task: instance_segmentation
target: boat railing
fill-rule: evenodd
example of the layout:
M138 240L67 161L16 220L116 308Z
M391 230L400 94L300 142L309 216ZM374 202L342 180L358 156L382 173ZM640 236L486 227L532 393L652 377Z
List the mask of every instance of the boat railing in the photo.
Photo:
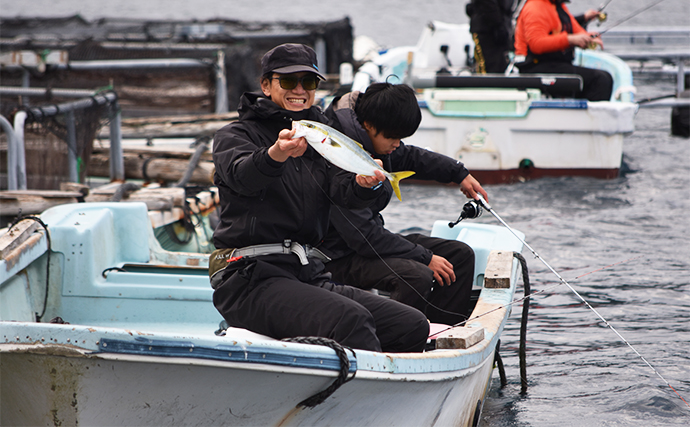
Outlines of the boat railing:
M627 28L621 27L619 28L613 28L607 31L602 35L602 39L607 47L615 49L618 47L634 45L637 46L644 45L657 48L661 48L677 46L688 46L690 43L690 27L645 27Z
M686 79L690 72L688 64L690 60L690 27L655 27L615 28L608 31L602 36L607 51L629 63L635 74L665 75L675 75L677 83L677 93L682 93L686 89ZM677 102L670 103L659 102L640 106L651 107L675 105Z

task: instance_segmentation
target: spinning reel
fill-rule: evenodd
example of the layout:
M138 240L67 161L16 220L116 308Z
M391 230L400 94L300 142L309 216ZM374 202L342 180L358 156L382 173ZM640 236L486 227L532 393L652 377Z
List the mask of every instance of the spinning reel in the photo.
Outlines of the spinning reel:
M456 221L448 223L448 227L452 228L464 219L471 219L478 218L482 213L482 208L478 201L472 200L466 203L463 207L460 215Z

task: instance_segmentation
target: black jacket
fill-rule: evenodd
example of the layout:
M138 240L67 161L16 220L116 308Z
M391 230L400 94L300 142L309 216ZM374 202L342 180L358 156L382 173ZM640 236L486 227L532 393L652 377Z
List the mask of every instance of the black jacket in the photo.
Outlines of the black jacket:
M470 33L487 33L494 34L497 39L507 38L511 31L512 27L512 17L515 0L472 0L466 7L466 12L470 19Z
M412 243L401 236L386 229L380 212L388 205L392 192L391 184L386 180L387 198L380 197L369 207L358 209L335 208L331 210L331 223L326 240L318 247L332 259L341 258L355 252L364 257L404 258L414 260L428 265L433 254L423 246ZM325 113L334 122L334 126L350 137L362 144L365 149L383 162L384 169L391 172L404 171L415 171L414 179L433 180L443 183L461 183L469 173L462 163L440 154L415 146L402 144L389 155L376 155L371 141L363 127L358 122L353 108L359 93L353 92L333 101Z
M356 184L354 175L330 164L309 146L303 157L289 159L283 163L275 162L268 155L266 150L276 142L280 130L292 128L291 120L307 119L326 123L327 119L318 107L299 112L293 112L282 109L261 94L245 93L241 98L239 111L240 119L220 129L214 137L213 158L215 168L214 181L218 188L220 199L220 221L214 232L213 239L216 248L236 248L265 243L281 243L286 239L303 244L317 245L326 234L331 202L357 208L368 206L374 198L386 195L382 192L363 188Z

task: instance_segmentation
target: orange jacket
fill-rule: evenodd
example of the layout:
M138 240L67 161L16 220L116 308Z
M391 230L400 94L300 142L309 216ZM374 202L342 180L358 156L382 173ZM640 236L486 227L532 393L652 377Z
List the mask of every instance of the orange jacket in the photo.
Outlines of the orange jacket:
M567 37L568 33L563 30L555 4L548 0L527 0L517 20L515 32L515 55L527 55L528 50L537 55L547 53L567 50L570 46ZM564 3L563 8L569 15L574 33L587 32L577 22Z

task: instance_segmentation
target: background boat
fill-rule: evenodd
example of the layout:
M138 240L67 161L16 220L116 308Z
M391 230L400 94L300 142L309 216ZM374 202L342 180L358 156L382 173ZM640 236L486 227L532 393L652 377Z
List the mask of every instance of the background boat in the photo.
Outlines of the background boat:
M638 106L633 101L634 88L631 69L624 61L610 54L591 50L576 50L576 65L607 70L615 78L611 101L600 102L573 99L572 95L581 84L579 76L533 75L474 75L470 73L474 44L467 24L452 24L434 21L425 28L416 45L391 48L372 56L371 61L362 65L354 78L352 89L364 91L370 83L395 80L417 88L422 109L422 121L416 133L404 141L461 160L482 183L491 184L517 181L548 176L587 176L608 179L617 177L621 167L624 136L634 132L634 119Z

